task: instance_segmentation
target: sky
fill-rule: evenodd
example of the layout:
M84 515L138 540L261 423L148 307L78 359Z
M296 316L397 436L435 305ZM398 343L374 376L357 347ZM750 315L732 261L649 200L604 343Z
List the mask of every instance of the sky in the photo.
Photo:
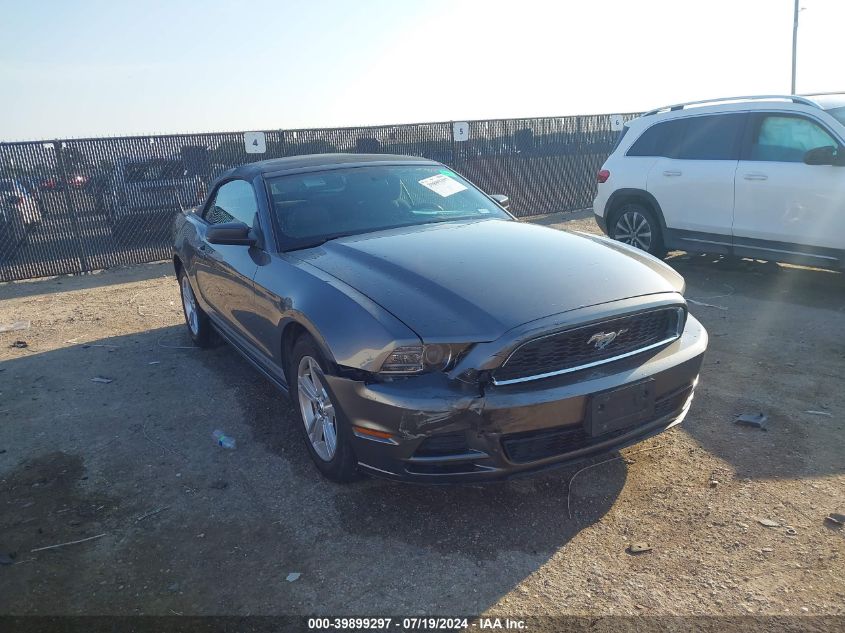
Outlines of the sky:
M208 131L265 130L497 118L633 112L682 101L741 94L788 93L790 88L793 0L508 0L251 0L244 2L213 0L124 1L0 0L0 141ZM842 52L845 0L801 0L797 92L845 90Z

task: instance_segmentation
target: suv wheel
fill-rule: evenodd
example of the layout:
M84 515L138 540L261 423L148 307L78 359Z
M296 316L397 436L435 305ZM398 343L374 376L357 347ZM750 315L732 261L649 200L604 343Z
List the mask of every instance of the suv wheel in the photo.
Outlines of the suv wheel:
M610 227L610 236L614 239L638 248L658 257L663 257L665 253L660 226L653 212L642 204L636 203L629 203L622 206L613 216L613 221Z
M293 345L289 368L292 399L295 405L307 448L313 462L323 475L334 482L345 483L358 479L357 462L352 448L351 433L341 410L333 400L327 386L324 374L327 365L311 336L303 335Z

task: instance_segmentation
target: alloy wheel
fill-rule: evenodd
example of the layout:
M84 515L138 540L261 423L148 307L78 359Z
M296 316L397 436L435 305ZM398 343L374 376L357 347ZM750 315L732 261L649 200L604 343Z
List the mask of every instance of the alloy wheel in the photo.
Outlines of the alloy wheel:
M652 228L648 219L643 214L638 211L627 211L620 216L615 227L615 239L646 251L650 250L652 243Z
M337 427L334 406L331 401L323 381L323 376L317 361L309 356L303 356L299 363L297 376L298 388L298 398L302 418L308 438L316 454L324 461L331 461L337 449Z
M187 276L183 274L181 282L181 293L186 322L192 334L197 336L199 332L199 316L195 298Z

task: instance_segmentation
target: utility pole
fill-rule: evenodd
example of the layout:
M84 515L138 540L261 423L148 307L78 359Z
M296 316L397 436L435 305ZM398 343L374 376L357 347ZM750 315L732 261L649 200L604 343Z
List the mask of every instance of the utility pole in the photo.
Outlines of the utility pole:
M799 14L799 6L800 0L795 0L794 5L793 35L792 46L792 65L791 88L790 94L796 94L796 76L797 54L797 43Z

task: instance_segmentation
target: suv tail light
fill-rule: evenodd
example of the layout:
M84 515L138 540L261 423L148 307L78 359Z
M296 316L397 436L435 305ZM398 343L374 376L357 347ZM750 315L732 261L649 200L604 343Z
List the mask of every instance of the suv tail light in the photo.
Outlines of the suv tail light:
M597 174L597 182L600 183L604 183L608 180L610 176L610 172L608 170L602 169Z

